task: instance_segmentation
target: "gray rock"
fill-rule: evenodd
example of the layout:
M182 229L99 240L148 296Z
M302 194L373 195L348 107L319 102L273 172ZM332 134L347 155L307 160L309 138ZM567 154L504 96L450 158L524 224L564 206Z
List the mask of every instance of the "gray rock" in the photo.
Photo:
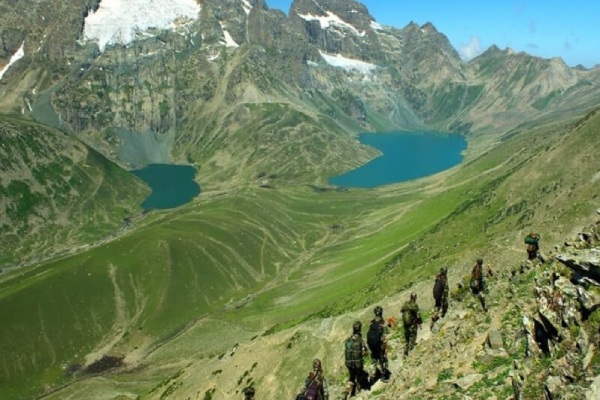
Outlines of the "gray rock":
M549 376L546 381L544 386L546 394L548 399L557 399L560 391L560 389L563 385L562 381L559 377L553 376Z
M556 256L556 259L568 267L584 276L592 279L600 283L600 249L582 249L584 250L579 250L570 254L561 254Z
M497 350L503 347L503 337L501 332L495 330L491 330L488 334L487 341L488 346L493 350Z
M579 296L578 288L567 279L561 276L554 284L556 288L562 292L564 296L574 299L577 299Z
M480 381L483 377L483 375L481 374L471 374L456 380L452 382L454 386L462 390L467 390L476 383Z
M590 344L588 349L583 360L582 361L582 366L583 370L587 370L589 368L593 358L594 354L595 348L594 344Z
M586 400L596 400L600 399L600 375L598 375L593 381L589 389L586 393Z
M588 350L589 344L589 337L585 329L580 329L579 332L578 336L576 340L577 346L580 352L580 353L585 354L586 351L590 351Z
M600 307L600 296L596 293L591 291L587 291L583 288L579 288L579 300L581 304L585 309L589 311L593 311Z
M515 376L511 377L511 382L513 390L514 398L514 400L520 400L522 399L521 395L523 384L523 380L519 378L518 374Z

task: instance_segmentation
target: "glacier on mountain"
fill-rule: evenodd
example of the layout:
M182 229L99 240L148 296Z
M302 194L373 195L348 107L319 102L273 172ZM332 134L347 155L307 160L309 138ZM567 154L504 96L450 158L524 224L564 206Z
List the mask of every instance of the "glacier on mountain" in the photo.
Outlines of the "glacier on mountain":
M126 45L133 41L138 32L144 32L152 28L159 29L173 29L187 22L197 20L200 12L201 8L195 0L102 0L96 12L89 14L85 20L83 36L85 40L96 40L101 51L109 44L119 44Z

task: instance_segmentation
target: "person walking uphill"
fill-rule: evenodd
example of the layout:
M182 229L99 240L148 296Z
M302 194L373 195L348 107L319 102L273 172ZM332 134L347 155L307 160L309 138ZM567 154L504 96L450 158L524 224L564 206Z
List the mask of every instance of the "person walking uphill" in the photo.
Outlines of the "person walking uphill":
M324 376L321 360L316 357L313 361L313 367L305 381L305 388L304 392L303 399L310 400L328 400L329 398L328 387L326 378Z
M534 232L530 232L524 239L524 243L526 244L526 250L528 254L528 260L532 261L533 260L539 257L539 248L540 234Z
M387 381L391 375L391 373L388 368L387 347L386 336L388 332L386 325L386 322L382 315L383 311L382 307L376 306L374 310L375 317L371 321L367 335L367 343L371 354L371 358L377 369L374 379L379 379L380 376L383 381Z
M475 265L472 269L470 283L471 292L478 298L483 308L483 310L487 312L487 309L485 301L485 293L487 293L487 287L485 277L483 271L483 258L478 258Z
M355 395L361 389L370 389L367 371L364 371L364 357L367 353L367 349L361 333L362 327L362 323L359 321L355 321L352 326L353 330L352 334L345 342L345 364L349 373L349 379L344 397L346 399Z
M448 309L448 297L449 289L447 275L447 267L442 267L439 272L436 278L433 289L433 295L435 302L435 306L430 328L433 329L435 323L439 318L443 318L446 314Z
M423 321L420 314L419 307L416 301L417 297L416 293L412 293L410 296L410 300L404 303L401 309L405 340L406 345L404 355L407 356L410 350L414 348L416 344L418 328L420 329Z

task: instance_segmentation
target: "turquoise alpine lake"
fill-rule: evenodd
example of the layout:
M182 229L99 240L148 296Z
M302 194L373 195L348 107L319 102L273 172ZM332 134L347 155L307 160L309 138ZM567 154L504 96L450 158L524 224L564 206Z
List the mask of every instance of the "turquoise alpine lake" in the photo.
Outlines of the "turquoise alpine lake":
M432 175L450 168L460 163L463 157L462 153L467 147L467 143L464 137L460 135L429 132L392 132L390 133L365 133L358 135L361 143L374 147L381 151L382 155L355 169L341 175L333 177L329 181L332 185L357 188L371 188L415 179Z
M174 208L189 202L200 193L200 187L195 181L196 169L190 166L163 164L152 164L142 169L131 171L137 176L146 182L153 191L150 195L142 204L142 208L147 209L165 209Z

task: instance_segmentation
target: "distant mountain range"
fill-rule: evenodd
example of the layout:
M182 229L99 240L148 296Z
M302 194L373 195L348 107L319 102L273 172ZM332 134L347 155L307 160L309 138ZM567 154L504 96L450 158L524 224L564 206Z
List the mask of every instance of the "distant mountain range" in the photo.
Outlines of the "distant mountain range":
M216 182L241 173L232 165L218 171L210 166L234 154L251 174L266 168L285 174L282 165L263 165L262 158L235 151L251 130L258 149L270 146L269 124L264 124L270 106L283 107L296 117L280 122L281 128L294 132L302 131L328 143L340 140L346 144L336 160L337 171L348 168L347 158L361 163L371 155L358 147L351 134L360 131L431 129L456 132L471 136L492 135L497 139L526 120L552 117L570 109L583 111L600 102L600 71L568 67L559 59L543 59L492 47L471 62L463 62L445 36L429 23L422 26L412 23L401 29L379 25L362 4L352 0L294 0L289 15L268 8L263 0L215 1L179 0L175 2L136 0L136 7L123 7L116 1L100 5L98 0L78 0L54 6L35 0L26 4L5 1L0 7L0 65L4 65L23 47L24 56L8 68L0 83L0 111L28 115L77 135L116 161L126 164L140 163L138 156L118 153L122 141L131 140L122 130L140 135L158 134L160 145L168 147L170 155L147 162L188 162L205 167L205 180ZM311 169L304 175L308 180L320 179L325 171ZM302 153L293 163L309 165L311 154Z

